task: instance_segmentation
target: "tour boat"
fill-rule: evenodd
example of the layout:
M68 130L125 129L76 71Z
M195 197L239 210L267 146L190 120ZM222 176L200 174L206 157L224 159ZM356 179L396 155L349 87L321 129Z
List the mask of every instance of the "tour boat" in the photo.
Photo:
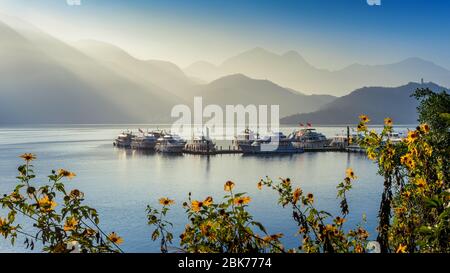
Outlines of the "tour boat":
M280 154L303 153L304 149L300 147L295 147L291 139L287 137L281 132L277 132L269 136L262 137L261 139L257 139L250 144L241 144L240 147L244 154Z
M312 128L306 128L295 131L289 135L289 138L291 138L294 146L296 147L303 148L324 148L324 147L329 145L330 141L326 137L326 136L320 133L316 132L316 129Z
M157 139L154 134L149 133L145 133L147 134L142 133L142 134L143 135L134 137L131 142L131 148L133 149L146 150L154 150L154 149L156 145Z
M187 142L178 136L169 133L165 133L162 137L158 138L156 143L155 150L155 151L163 153L182 153Z
M135 136L135 135L131 134L133 133L129 131L125 132L124 132L118 135L116 139L114 140L113 145L120 148L129 148L131 147L131 143Z

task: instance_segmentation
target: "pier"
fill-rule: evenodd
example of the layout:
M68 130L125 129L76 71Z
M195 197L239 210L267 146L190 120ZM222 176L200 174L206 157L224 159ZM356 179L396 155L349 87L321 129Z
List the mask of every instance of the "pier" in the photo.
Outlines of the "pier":
M189 154L204 155L209 155L228 154L242 154L243 152L238 147L234 146L228 146L228 148L223 149L222 145L218 147L210 150L204 149L197 149L187 145L187 146L183 151L183 153Z

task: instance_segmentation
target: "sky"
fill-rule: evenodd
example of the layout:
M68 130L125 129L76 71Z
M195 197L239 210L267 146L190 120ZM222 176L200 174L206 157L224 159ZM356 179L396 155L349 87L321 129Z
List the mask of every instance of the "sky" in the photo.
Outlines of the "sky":
M31 23L54 36L69 42L85 39L93 39L112 43L124 49L137 58L167 60L175 63L183 68L197 61L206 61L217 64L232 56L255 47L261 47L279 54L292 50L299 52L305 59L316 67L337 70L354 63L369 64L393 63L411 57L418 57L432 61L450 70L450 19L450 0L380 0L381 5L369 5L366 0L165 0L80 0L81 5L68 5L72 0L0 0L0 13L15 16Z

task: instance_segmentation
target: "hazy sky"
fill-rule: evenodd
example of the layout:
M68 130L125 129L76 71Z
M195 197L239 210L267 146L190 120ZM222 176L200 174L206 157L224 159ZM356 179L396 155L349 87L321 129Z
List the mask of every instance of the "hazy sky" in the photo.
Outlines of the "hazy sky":
M138 58L168 60L184 67L196 61L203 60L218 64L228 57L257 46L279 53L295 49L314 65L323 68L338 69L353 63L375 64L396 62L408 57L422 57L450 69L450 0L381 0L381 6L369 6L365 0L187 0L81 0L81 6L70 6L63 0L0 0L0 12L24 19L55 36L69 41L83 39L95 39L110 42L123 48Z

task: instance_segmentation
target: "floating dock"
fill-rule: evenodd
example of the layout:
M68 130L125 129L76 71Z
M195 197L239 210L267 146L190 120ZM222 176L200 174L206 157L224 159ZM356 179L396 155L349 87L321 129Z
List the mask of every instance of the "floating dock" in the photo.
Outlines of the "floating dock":
M243 152L242 150L235 146L229 146L224 148L221 146L217 148L218 149L210 150L186 149L183 150L183 153L189 154L204 155L209 155L230 154L242 154ZM321 147L319 148L304 148L304 152L355 152L342 147Z
M190 154L205 155L209 155L228 154L243 154L242 150L235 146L229 146L225 149L221 146L211 150L201 149L184 148L183 153Z

